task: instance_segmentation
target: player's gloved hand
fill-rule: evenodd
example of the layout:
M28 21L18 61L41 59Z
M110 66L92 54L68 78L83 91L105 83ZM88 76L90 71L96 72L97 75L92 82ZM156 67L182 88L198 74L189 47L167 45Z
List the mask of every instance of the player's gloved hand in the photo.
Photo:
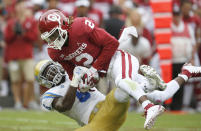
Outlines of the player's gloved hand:
M96 69L92 67L87 70L86 71L83 75L79 84L79 88L81 92L85 92L89 90L89 89L93 87L98 83L99 79L99 75Z
M73 76L72 80L70 84L70 86L75 87L79 87L79 82L80 84L81 79L86 71L88 70L88 68L80 66L79 66L75 67L75 68L73 72Z

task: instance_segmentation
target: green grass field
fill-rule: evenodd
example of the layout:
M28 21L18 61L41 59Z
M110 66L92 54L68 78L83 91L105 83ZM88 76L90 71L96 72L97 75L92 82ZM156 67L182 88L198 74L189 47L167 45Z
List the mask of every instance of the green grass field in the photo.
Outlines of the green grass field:
M72 130L79 127L76 122L56 112L47 112L27 111L23 111L4 110L0 111L0 131L74 131ZM156 123L154 128L150 131L201 131L201 114L184 114L182 115L166 113L158 119ZM126 121L120 130L121 131L144 131L143 127L144 119L141 115L141 114L132 113L128 113L128 117Z

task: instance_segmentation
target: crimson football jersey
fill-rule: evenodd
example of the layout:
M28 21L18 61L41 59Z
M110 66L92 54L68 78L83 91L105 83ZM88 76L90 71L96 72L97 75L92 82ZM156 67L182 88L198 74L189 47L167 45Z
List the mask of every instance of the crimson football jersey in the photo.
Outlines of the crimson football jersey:
M68 30L68 39L64 46L63 45L62 50L57 50L52 48L48 48L48 53L51 58L55 61L59 62L62 65L69 75L70 78L72 78L74 66L81 66L90 67L92 66L98 70L98 72L106 73L107 70L111 59L117 49L119 44L117 40L112 36L110 35L103 29L96 27L94 23L90 19L83 17L79 18L79 17L74 19L74 21L71 26Z

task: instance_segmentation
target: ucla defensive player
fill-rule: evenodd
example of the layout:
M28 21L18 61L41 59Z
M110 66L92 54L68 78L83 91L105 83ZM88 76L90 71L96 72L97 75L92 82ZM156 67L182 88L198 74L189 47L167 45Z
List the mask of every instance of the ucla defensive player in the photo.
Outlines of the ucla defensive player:
M129 104L129 95L120 89L118 88L112 90L106 97L102 94L95 88L91 88L86 90L82 88L83 87L87 87L82 85L77 85L77 83L88 84L83 82L78 82L78 81L86 69L85 67L76 67L74 71L74 77L71 83L67 75L64 71L62 67L51 61L47 60L43 60L36 65L35 71L35 75L39 84L44 87L40 88L48 90L42 95L41 102L42 108L49 110L56 110L63 114L68 116L77 121L82 127L76 130L79 131L91 131L89 130L98 131L113 131L118 130L125 120L127 111ZM180 84L183 84L186 76L188 78L201 75L201 68L192 66L183 66L185 67L179 77L172 81L167 84L167 88L163 91L159 92L152 92L147 94L148 98L150 98L155 101L161 100L161 101L165 100L169 96L174 94L178 88ZM143 65L140 69L145 76L151 78L155 79L159 79L158 76L153 68ZM174 87L176 85L175 91L171 92ZM189 72L187 76L185 72ZM76 88L80 86L81 88ZM142 89L147 89L146 87ZM191 68L191 71L188 69Z
M120 128L124 121L126 117L126 113L129 105L128 99L122 98L126 96L125 94L122 94L122 97L119 102L115 97L115 89L109 93L106 97L102 94L95 88L91 88L89 91L82 93L78 88L73 86L78 81L76 81L82 73L85 68L79 67L75 68L74 73L74 77L71 83L67 75L64 71L62 67L49 60L43 60L36 65L35 70L35 75L40 85L43 86L42 89L46 88L47 90L43 95L41 99L41 104L42 108L49 110L56 110L65 115L66 115L75 120L82 126L88 124L88 125L76 130L80 131L84 130L89 131L114 131ZM116 89L117 92L120 89Z
M88 86L78 85L76 83L88 84L90 83L78 82L83 74L87 68L83 67L76 67L74 71L74 76L71 82L70 81L67 74L64 71L62 67L49 60L43 60L36 65L35 71L35 75L40 85L46 87L47 91L43 95L41 101L42 107L48 110L54 109L72 118L78 122L83 127L77 130L84 130L88 131L92 130L109 131L113 131L118 130L125 120L127 111L129 104L129 94L125 92L118 88L112 90L106 97L94 88L87 89L88 91L85 90L82 87L86 88ZM148 112L152 112L154 110L147 110ZM161 107L159 104L158 106L159 110ZM134 86L138 86L137 82ZM164 111L163 107L160 111ZM150 128L154 125L149 125ZM76 88L80 86L82 88ZM80 92L84 91L86 92Z

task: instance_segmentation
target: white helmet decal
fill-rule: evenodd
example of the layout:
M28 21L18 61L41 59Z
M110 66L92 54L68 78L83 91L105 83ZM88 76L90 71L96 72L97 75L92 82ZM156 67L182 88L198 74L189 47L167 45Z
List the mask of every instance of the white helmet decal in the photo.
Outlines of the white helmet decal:
M61 24L60 21L61 18L58 14L54 13L52 14L50 14L47 16L48 20L52 21L56 21L60 24Z

